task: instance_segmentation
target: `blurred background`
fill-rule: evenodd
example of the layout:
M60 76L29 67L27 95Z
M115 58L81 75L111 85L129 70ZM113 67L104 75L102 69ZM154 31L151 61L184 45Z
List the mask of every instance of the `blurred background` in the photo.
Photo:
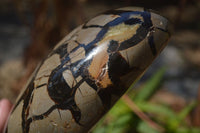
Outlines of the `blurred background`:
M161 109L160 105L166 105L168 109L174 113L180 114L182 119L176 118L180 121L171 122L171 118L168 124L161 120L157 120L155 116L156 112L148 112L151 106L145 110L142 106L140 112L155 122L143 119L136 114L137 118L133 117L134 111L130 111L133 115L127 118L138 122L137 125L144 126L145 128L134 129L130 126L129 130L122 125L131 125L129 120L121 123L122 128L118 132L142 132L147 133L141 129L148 129L148 126L152 123L160 125L163 128L161 132L200 132L198 128L200 125L200 105L197 104L200 100L200 0L123 0L39 0L1 0L0 3L0 99L7 98L14 102L17 96L36 66L49 52L56 44L60 40L73 29L87 20L104 11L115 8L129 6L137 6L149 8L157 11L171 21L174 27L174 31L171 39L168 45L161 54L154 62L140 81L135 85L133 97L138 93L147 93L143 89L154 84L153 88L149 94L144 98L142 102L153 103L153 106L158 104L158 110ZM92 132L110 132L109 123L119 116L128 112L124 112L115 116L110 116L101 122L104 126L99 126ZM160 132L159 128L149 127ZM188 129L178 131L175 129L183 129L184 127ZM143 124L142 121L146 121L147 125ZM115 123L112 127L116 129ZM136 103L138 107L141 103ZM166 113L162 114L166 117ZM149 128L148 133L151 133Z

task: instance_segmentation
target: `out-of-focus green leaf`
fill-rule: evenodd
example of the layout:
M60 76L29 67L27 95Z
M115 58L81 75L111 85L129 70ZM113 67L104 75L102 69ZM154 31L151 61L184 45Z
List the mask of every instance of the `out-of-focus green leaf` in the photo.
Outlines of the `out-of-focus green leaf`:
M97 124L97 125L93 130L92 132L95 133L121 133L125 132L125 130L129 128L130 121L134 120L133 119L133 113L129 107L121 100L119 100L113 108L107 113L107 117L109 120L104 127L103 127L99 125L103 125L103 121ZM106 118L103 120L106 121Z
M195 102L190 103L188 106L187 106L178 114L179 122L181 122L184 118L185 120L185 117L193 110L191 109L195 109L193 108L198 104Z
M143 102L138 102L136 103L137 105L142 111L156 114L157 115L161 116L161 115L165 117L166 118L165 120L169 118L175 118L176 116L176 114L171 109L166 106L162 105L156 105L151 103Z
M109 116L110 115L114 117L117 117L121 115L125 114L129 112L132 112L130 108L125 104L124 103L122 100L119 100L115 105L109 112Z
M118 132L121 133L126 131L129 127L130 122L132 118L132 114L130 113L126 114L121 116L113 122L113 126L114 130L113 128L112 131L114 133Z
M200 128L193 128L195 127L191 128L187 127L189 128L186 127L184 128L178 128L176 131L176 133L200 133Z
M103 122L99 123L93 130L93 133L122 133L127 131L125 130L129 130L131 128L130 125L131 121L133 121L133 114L134 113L130 112L129 113L121 115L117 117L116 116L110 120L111 121L106 124L107 125L102 126L100 125L103 125ZM110 116L109 113L108 116Z
M106 127L102 126L98 126L100 127L95 127L95 129L93 129L92 133L105 133L105 131Z
M180 113L177 113L171 109L171 108L165 105L151 103L147 102L148 99L152 97L154 93L158 90L159 86L165 71L165 68L163 68L153 75L151 79L146 82L142 89L140 89L136 95L135 90L130 90L129 93L131 99L133 99L133 102L139 107L141 111L149 114L152 116L154 121L161 125L165 128L166 133L200 133L200 128L192 128L185 123L184 120L188 113L193 109L196 104L192 103L188 106L183 109ZM98 125L92 130L92 133L130 133L134 132L141 133L158 133L158 131L157 131L151 127L145 122L143 121L136 115L134 113L123 100L119 100L113 108L107 113L107 117L103 120L102 119Z
M137 128L139 133L160 133L154 129L147 124L147 123L143 121L141 122L140 123Z
M168 122L168 127L170 130L174 130L178 128L186 117L192 110L196 105L196 102L193 102L191 103L187 106L178 114L177 114L176 118L175 116L173 120L172 118L170 122Z
M146 82L142 89L136 94L138 95L135 95L134 100L135 102L144 101L148 100L154 93L159 87L162 80L162 78L165 72L165 68L164 67L162 68L155 73L157 74L154 74L152 78Z

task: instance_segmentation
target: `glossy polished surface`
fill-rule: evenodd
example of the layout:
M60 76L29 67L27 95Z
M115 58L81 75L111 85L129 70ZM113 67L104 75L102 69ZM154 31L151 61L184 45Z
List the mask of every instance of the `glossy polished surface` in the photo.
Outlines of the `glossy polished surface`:
M142 75L142 74L164 47L170 36L168 20L159 15L142 8L132 7L127 7L106 12L90 20L77 28L64 38L52 51L36 70L26 87L25 91L20 95L14 109L8 122L7 131L9 133L34 133L38 132L45 133L47 132L52 133L78 133L87 132L112 106L125 92L131 84L133 82Z

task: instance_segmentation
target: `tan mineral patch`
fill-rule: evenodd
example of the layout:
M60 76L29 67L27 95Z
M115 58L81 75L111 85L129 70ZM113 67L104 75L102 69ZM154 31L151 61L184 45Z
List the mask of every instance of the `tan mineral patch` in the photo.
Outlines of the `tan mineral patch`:
M47 111L49 108L55 104L49 96L48 92L46 88L46 86L44 86L39 89L35 89L33 92L33 98L32 102L30 106L29 113L29 117L33 116L34 115L40 115Z
M70 59L71 63L75 63L75 62L85 58L85 51L83 47L80 47L80 48L73 52L69 54L69 56L71 60Z
M101 100L96 91L92 88L85 82L84 82L80 85L79 89L76 92L75 97L75 101L77 105L80 109L82 114L81 121L83 123L88 124L90 125L92 121L94 121L98 120L98 118L104 110L103 111L103 106Z
M22 125L21 126L22 122L22 117L21 117L23 105L23 101L21 101L18 105L15 110L10 117L9 121L8 122L8 132L11 133L22 133L22 127L21 129Z
M112 83L108 76L107 69L106 67L105 67L108 61L109 56L107 52L107 47L105 46L106 47L102 46L107 44L106 43L101 46L98 46L96 53L95 52L91 63L91 64L88 69L88 70L90 74L96 81L100 83L102 87L106 88L108 85L112 84Z
M65 80L70 87L71 88L73 88L76 83L71 71L69 70L67 70L63 72L63 76Z
M49 76L53 69L54 70L59 64L60 66L60 58L58 54L55 54L53 55L45 60L45 61L40 68L40 69L37 74L36 79L41 78L47 76Z
M117 25L109 28L108 32L105 35L103 40L101 41L109 40L113 40L121 42L130 38L134 35L136 34L138 27L139 29L140 24L131 25L127 25L123 23L118 25ZM98 43L101 44L101 43L102 42Z
M100 32L101 28L88 28L86 29L82 29L78 34L77 41L82 44L86 45L93 41L96 37L96 35Z
M120 16L118 15L113 15L115 16L111 15L113 16L109 15L100 15L96 17L89 21L86 26L93 25L99 24L97 25L102 26L103 26L111 21L112 21L118 17Z

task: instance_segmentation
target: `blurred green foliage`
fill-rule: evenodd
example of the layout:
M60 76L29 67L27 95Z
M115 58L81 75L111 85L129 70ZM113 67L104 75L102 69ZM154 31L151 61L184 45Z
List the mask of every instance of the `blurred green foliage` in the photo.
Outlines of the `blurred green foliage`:
M144 85L143 87L136 92L135 90L131 89L130 88L128 93L129 97L140 110L151 119L151 123L152 122L160 127L162 127L164 133L200 133L200 128L191 127L191 125L188 125L185 120L186 117L192 110L196 105L195 101L191 103L179 112L172 110L168 105L158 104L150 102L149 103L149 99L160 89L160 86L162 82L163 76L165 72L165 68L162 68L156 72ZM161 131L150 125L147 121L140 119L140 117L133 112L130 108L125 101L120 99L116 104L98 124L93 128L91 132L94 133L157 133L161 132Z

